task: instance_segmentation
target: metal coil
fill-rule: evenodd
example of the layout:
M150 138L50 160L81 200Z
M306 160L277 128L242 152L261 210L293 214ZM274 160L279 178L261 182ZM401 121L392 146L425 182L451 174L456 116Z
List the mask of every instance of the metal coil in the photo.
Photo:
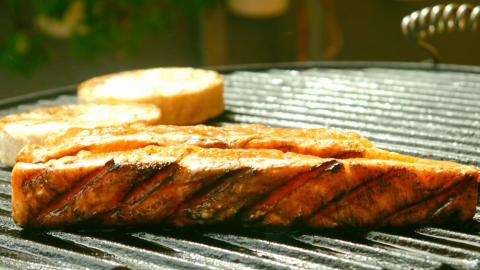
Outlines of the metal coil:
M432 7L427 7L419 11L416 11L403 18L401 26L404 36L426 50L430 53L435 63L441 62L440 56L436 48L424 41L428 36L432 36L436 34L441 34L445 32L452 32L456 30L460 32L466 31L467 29L472 32L478 28L478 19L480 16L480 6L474 6L470 4L449 4L447 5L439 5Z

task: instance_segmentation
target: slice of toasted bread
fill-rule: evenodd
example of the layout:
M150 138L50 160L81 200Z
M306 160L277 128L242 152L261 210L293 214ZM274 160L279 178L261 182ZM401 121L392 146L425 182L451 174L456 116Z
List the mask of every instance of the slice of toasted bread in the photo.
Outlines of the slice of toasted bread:
M112 104L121 103L147 103L154 104L162 110L162 124L177 125L185 125L201 123L222 113L224 109L223 94L223 79L218 72L191 68L156 68L128 71L96 77L81 83L78 87L79 103L95 103L99 104L108 103Z
M32 143L40 145L44 145L44 140L49 136L56 133L65 128L72 127L93 127L103 125L130 125L134 124L141 125L154 125L159 123L161 116L161 112L156 106L147 104L139 105L130 105L126 104L112 105L103 105L90 104L86 105L70 105L56 106L37 109L21 113L10 115L0 119L0 161L9 166L14 166L17 153L27 144Z

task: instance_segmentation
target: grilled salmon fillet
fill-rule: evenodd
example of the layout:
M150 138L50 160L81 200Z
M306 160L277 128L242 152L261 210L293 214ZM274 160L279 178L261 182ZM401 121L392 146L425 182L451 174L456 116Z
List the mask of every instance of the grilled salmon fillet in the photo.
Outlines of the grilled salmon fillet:
M16 157L17 162L40 163L66 156L73 156L83 150L89 151L93 154L136 149L151 145L163 146L182 145L192 145L205 148L242 149L276 149L286 152L292 152L300 154L312 155L323 158L335 158L339 159L354 158L360 158L394 160L412 163L427 164L440 164L456 166L456 163L423 159L404 155L379 149L373 146L371 142L357 133L324 128L310 129L275 128L258 125L235 125L223 127L217 127L201 125L191 126L161 126L142 127L120 126L85 128L71 128L46 139L44 147L33 144L25 146Z
M168 223L180 226L195 224L216 224L228 221L242 222L249 224L282 226L297 225L306 225L313 228L331 228L340 227L369 228L383 226L400 226L449 222L465 222L472 218L476 208L478 171L473 167L451 163L421 164L400 161L356 158L346 159L325 159L313 156L268 149L230 149L208 148L183 145L167 147L149 146L140 149L97 154L81 152L76 156L69 156L39 164L17 163L12 172L12 208L14 221L21 226L58 228L75 225L122 225Z

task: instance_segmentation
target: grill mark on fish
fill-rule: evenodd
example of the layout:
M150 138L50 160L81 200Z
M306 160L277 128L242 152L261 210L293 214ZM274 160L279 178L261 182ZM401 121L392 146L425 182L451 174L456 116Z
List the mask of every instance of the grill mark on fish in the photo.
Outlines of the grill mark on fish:
M33 192L40 193L36 189L43 184L44 180L43 174L42 173L38 173L32 180L33 181L27 181L26 180L24 184L22 184L23 192L26 193L31 190ZM29 212L31 216L37 216L39 211L43 207L45 207L45 204L48 203L48 199L47 202L42 201L42 200L41 196L31 196L29 199L29 203L30 203L32 207L28 208L28 212ZM55 193L50 190L47 190L47 196L50 196L49 195L53 197Z
M44 210L39 213L38 218L39 221L50 215L55 216L64 210L74 199L78 195L96 182L101 181L102 177L110 172L115 165L113 158L105 163L104 167L99 168L74 185L68 192L64 193L59 196L55 197Z
M335 160L331 160L326 162L309 169L307 172L302 172L294 178L276 190L266 194L266 196L260 201L251 207L247 212L243 214L243 219L246 221L252 221L259 218L264 215L276 206L278 202L288 196L293 191L300 186L311 180L319 177L322 173L330 171L335 171L341 164Z
M468 212L463 206L477 202L478 194L475 188L477 179L469 174L463 181L457 183L446 189L420 201L404 207L398 211L388 216L379 223L384 226L408 226L422 223L426 224L430 222L435 223L454 222L464 222L472 218L475 214L475 208ZM464 196L457 196L461 194Z
M341 203L341 200L346 198L351 197L358 201L359 205L362 205L361 198L363 196L368 198L371 192L367 191L372 189L370 188L385 179L389 179L395 175L398 175L402 173L402 171L397 169L392 169L385 173L381 173L376 177L369 179L347 191L338 194L324 206L319 208L312 212L309 216L305 217L304 221L311 226L314 227L316 226L315 220L323 213L329 211L336 212L330 209L334 208L338 213L339 209L338 203ZM352 213L353 221L358 217ZM360 224L356 224L360 227Z
M192 219L208 219L213 217L208 216L209 209L205 209L207 205L211 202L217 202L215 196L217 196L224 192L227 188L232 186L236 182L240 179L248 176L254 173L253 169L248 168L232 171L228 171L224 174L216 179L209 185L204 190L200 190L198 194L195 195L187 201L184 202L175 212L172 216L172 219L179 220L176 222L185 222L185 216Z
M438 193L441 192L462 181L466 181L465 177L456 177L447 170L442 178L440 182L429 184L429 179L423 175L419 175L403 167L391 169L387 172L359 186L344 196L332 202L324 208L316 212L306 221L310 226L333 227L339 226L356 227L376 227L388 216L399 211L408 205L424 201ZM416 181L404 181L409 179L420 179ZM401 195L406 196L398 199L396 197ZM391 203L396 200L396 204Z
M249 169L236 169L238 170L226 171L225 173L218 177L211 178L207 178L205 182L204 180L201 181L206 183L204 189L200 190L195 194L189 200L184 203L184 205L189 204L198 204L201 200L207 198L209 193L212 193L219 189L222 184L225 185L225 183L242 176L246 174ZM207 179L211 179L210 181Z
M172 179L172 173L178 169L178 164L164 164L160 168L152 170L154 171L151 176L143 180L138 182L138 184L134 185L130 191L126 193L124 199L123 197L122 202L128 205L132 205L139 202L143 200L147 197L153 192Z
M446 190L453 190L454 200L450 205L446 202L436 208L442 214L467 216L475 210L476 200L462 198L459 190L450 188L460 182L469 180L470 185L464 185L471 199L475 195L478 173L474 168L460 165L456 167L443 167L436 165L417 165L387 161L371 160L328 160L270 150L234 150L202 149L190 146L173 148L151 147L133 151L100 155L102 163L93 155L52 162L43 167L26 165L22 171L20 164L12 175L14 201L12 205L25 204L13 207L14 220L22 225L57 227L79 224L121 225L158 223L164 221L180 226L194 224L213 224L228 219L242 218L241 214L255 211L258 206L270 207L269 213L276 211L280 220L276 223L260 218L258 223L264 225L291 225L296 223L318 228L341 226L348 227L377 227L394 213L402 211L409 205L417 204ZM43 195L39 197L38 190L45 187L43 177L52 177L53 185L61 185L65 182L65 192L58 196ZM305 211L299 217L291 213L296 209L302 210L301 196L322 196L325 192L330 196L306 205ZM326 183L323 192L303 193L309 188ZM227 161L218 163L221 168L203 160L212 157ZM44 208L40 200L50 197L54 199ZM82 179L69 177L67 173L82 175ZM461 210L459 215L449 210L454 206ZM24 175L36 175L34 182ZM17 212L15 207L31 212ZM61 176L66 176L68 181L61 180ZM30 183L27 190L24 186L26 182ZM105 160L111 159L98 169ZM424 222L425 217L416 223ZM464 211L460 206L468 208Z
M39 172L31 176L29 175L25 175L25 178L26 180L22 182L22 186L24 187L28 187L29 186L33 183L34 183L39 180L37 179L43 178L43 175L44 171ZM48 170L48 168L44 169L47 170Z
M117 164L113 161L105 165L104 170L92 176L87 179L88 183L84 185L78 185L57 200L65 202L58 205L49 206L45 215L40 215L39 220L42 224L44 219L50 217L61 219L62 215L69 215L64 210L69 207L70 214L78 221L90 219L94 216L100 218L108 212L114 212L122 205L122 201L137 183L141 183L147 179L150 179L153 174L161 168L163 164L156 164L138 167L134 164L127 163ZM77 199L84 196L83 200L93 200L97 203L93 207L87 208L83 202L77 203ZM66 221L67 223L72 221Z
M189 182L183 182L184 179L176 177L184 168L175 164L162 173L165 175L168 173L168 178L164 180L146 196L142 197L142 199L130 204L128 203L122 203L117 211L111 215L114 219L117 218L124 224L132 223L132 220L142 219L143 223L157 223L163 220L173 213L183 203L190 198L196 193L201 192L205 186L207 186L212 182L219 178L215 176L204 178L197 181ZM108 216L102 217L107 220Z

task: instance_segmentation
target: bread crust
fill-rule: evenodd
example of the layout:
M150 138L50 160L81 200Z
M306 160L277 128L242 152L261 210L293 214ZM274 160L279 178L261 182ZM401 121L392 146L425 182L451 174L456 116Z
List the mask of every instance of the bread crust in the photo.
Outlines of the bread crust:
M134 70L105 75L93 78L82 83L78 87L78 96L80 104L91 104L147 103L153 104L162 110L162 124L175 125L184 125L197 124L220 115L224 111L223 90L223 79L220 74L214 71L190 68L170 67L172 68L158 68Z

